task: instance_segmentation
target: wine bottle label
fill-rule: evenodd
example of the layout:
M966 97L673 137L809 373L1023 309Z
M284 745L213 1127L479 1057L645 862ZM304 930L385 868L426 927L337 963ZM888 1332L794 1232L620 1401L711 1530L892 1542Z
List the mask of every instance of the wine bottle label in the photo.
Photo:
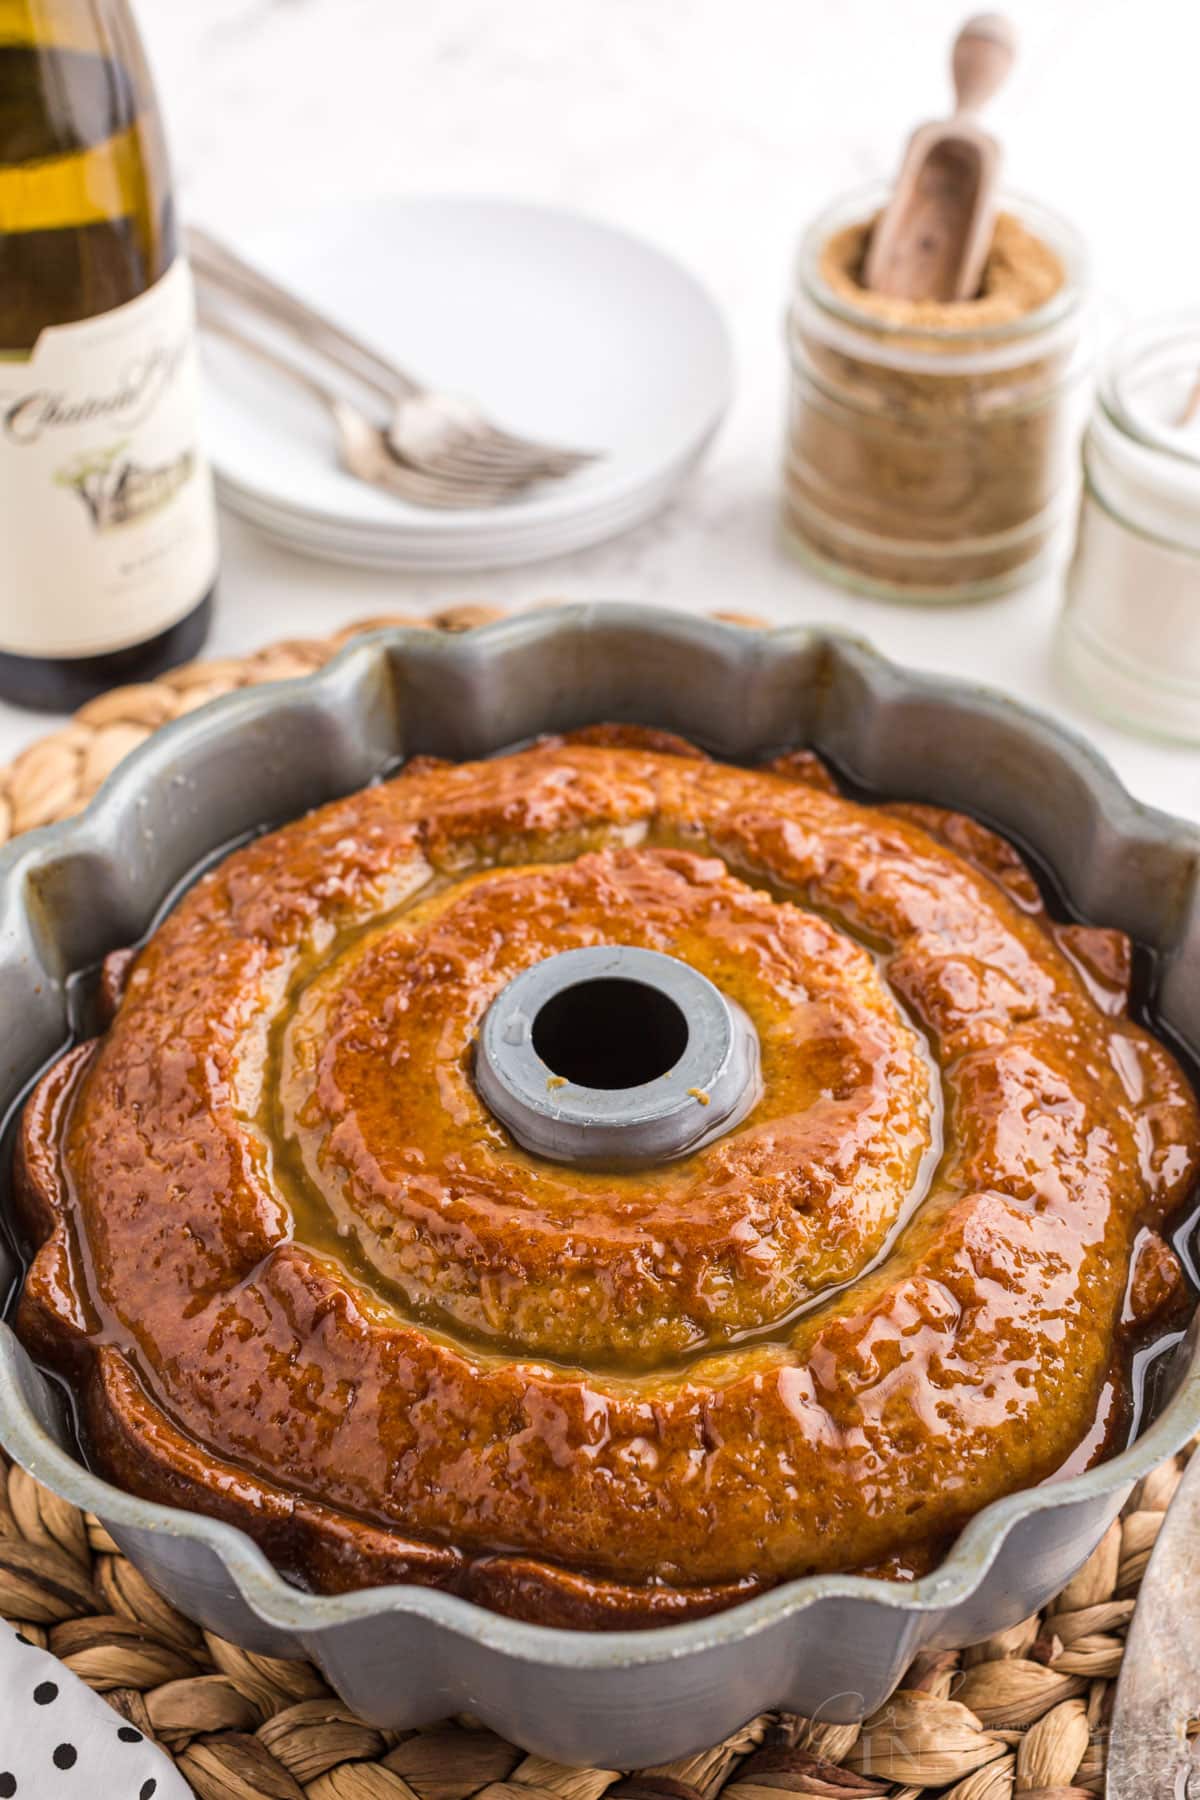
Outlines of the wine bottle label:
M210 476L198 440L198 368L190 271L179 257L162 279L134 300L89 320L43 330L28 360L0 363L0 650L34 657L73 657L104 653L145 642L189 614L216 578L217 540Z

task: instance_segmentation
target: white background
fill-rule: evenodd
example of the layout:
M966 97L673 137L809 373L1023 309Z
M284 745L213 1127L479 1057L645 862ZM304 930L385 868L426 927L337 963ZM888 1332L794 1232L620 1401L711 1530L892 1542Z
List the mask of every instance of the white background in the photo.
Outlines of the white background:
M173 144L182 210L219 228L224 211L368 191L499 193L575 206L652 238L682 258L709 284L730 320L739 365L735 406L702 472L666 516L613 544L533 568L465 578L408 579L340 569L274 550L234 519L223 519L224 565L213 653L247 649L282 635L323 633L356 616L475 598L508 605L545 595L634 598L693 608L729 607L856 630L899 659L988 680L1084 725L1139 795L1200 818L1200 753L1147 745L1087 719L1055 687L1047 652L1058 599L1056 581L969 610L896 607L846 597L804 573L775 540L776 485L784 382L781 323L793 246L803 222L840 189L892 170L908 126L947 107L946 49L971 0L497 0L141 0L139 10ZM1196 105L1200 9L1182 0L1046 0L1012 7L1022 41L1019 67L989 117L1008 147L1008 180L1070 215L1091 243L1097 287L1112 309L1131 316L1200 302ZM48 727L45 720L9 711L0 715L0 757Z

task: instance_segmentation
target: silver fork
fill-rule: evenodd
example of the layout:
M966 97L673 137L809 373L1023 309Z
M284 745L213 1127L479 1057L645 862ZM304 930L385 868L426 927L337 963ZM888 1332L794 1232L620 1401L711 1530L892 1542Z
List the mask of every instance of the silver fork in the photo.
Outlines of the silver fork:
M193 225L187 233L190 260L201 285L211 284L259 311L384 399L392 409L386 439L395 455L403 461L450 478L458 474L472 480L488 473L524 483L562 477L595 459L595 454L543 443L513 434L493 425L471 400L426 388L362 340L254 267L209 233Z
M497 471L477 470L471 475L416 468L399 462L391 451L385 432L343 395L291 360L221 317L201 291L198 297L198 319L203 331L225 339L306 391L325 408L333 425L339 459L348 472L417 506L452 509L494 506L516 498L529 482Z

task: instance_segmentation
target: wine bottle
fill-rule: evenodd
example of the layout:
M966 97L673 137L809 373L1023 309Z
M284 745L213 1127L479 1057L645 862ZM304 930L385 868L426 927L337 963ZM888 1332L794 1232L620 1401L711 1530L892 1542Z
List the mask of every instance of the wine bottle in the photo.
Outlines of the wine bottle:
M189 269L180 253L169 169L156 100L127 0L0 0L0 697L21 705L66 710L117 683L147 679L196 652L207 634L217 567L216 527L210 476L198 441L197 358Z

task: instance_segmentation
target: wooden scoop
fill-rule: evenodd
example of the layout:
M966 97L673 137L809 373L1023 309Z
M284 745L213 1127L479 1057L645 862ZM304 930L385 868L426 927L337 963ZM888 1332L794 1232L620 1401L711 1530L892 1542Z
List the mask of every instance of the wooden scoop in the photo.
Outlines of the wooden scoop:
M1015 57L1015 33L1008 19L993 13L972 17L961 29L954 44L951 63L957 111L949 121L925 123L911 136L891 201L873 231L864 267L864 283L870 290L910 300L954 301L976 296L993 235L1000 147L973 117L1005 80Z

